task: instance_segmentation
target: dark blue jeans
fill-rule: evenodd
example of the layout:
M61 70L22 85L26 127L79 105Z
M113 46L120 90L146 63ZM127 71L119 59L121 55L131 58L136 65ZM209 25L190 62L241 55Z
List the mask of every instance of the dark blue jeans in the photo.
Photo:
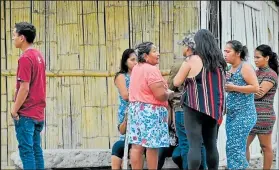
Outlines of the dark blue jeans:
M184 112L182 111L176 111L175 113L175 117L176 133L178 137L178 141L181 152L181 156L183 161L183 169L188 169L188 164L187 160L189 149L189 143L187 137L187 133L185 129L184 122ZM202 145L201 152L202 160L201 165L199 169L206 169L207 165L206 164L206 151L204 145Z
M23 164L23 169L29 170L34 169L44 169L44 164L43 153L41 145L41 136L40 134L43 129L44 125L44 121L40 122L37 121L31 118L20 116L19 120L14 120L15 126L16 135L18 142L19 153Z

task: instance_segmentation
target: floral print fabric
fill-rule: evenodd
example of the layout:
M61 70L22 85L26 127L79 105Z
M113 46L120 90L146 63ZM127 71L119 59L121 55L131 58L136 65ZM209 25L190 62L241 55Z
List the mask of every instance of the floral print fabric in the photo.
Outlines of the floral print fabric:
M129 126L128 132L129 130L128 143L131 144L135 144L143 146L143 147L152 148L169 147L170 143L169 141L168 118L168 113L167 109L163 106L159 106L140 102L132 102L129 104L128 111Z

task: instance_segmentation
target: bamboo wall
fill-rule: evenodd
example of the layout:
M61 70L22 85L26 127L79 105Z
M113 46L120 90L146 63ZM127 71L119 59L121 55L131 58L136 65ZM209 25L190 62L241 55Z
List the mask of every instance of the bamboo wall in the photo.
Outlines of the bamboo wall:
M17 142L15 136L14 125L10 115L15 84L15 70L17 66L17 60L21 52L13 46L11 39L14 23L24 21L31 22L37 27L37 36L35 40L35 47L40 49L45 57L47 73L47 102L45 128L42 134L42 143L44 149L93 148L110 148L118 138L118 134L116 126L117 118L118 97L117 90L113 83L113 75L118 69L122 53L126 48L133 47L137 43L144 41L153 41L159 48L161 54L160 61L160 68L164 73L169 69L175 56L181 56L181 49L176 44L185 34L198 29L198 3L193 1L174 1L170 2L148 1L139 2L133 1L40 1L13 1L3 0L1 4L1 162L3 166L12 164L9 160L11 153L17 150Z

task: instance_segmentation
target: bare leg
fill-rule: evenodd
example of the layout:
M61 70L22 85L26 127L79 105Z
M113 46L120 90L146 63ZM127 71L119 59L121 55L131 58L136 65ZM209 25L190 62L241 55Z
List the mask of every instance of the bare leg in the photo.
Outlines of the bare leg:
M131 159L132 170L133 169L143 169L143 156L142 156L144 151L144 147L141 147L143 146L133 144L131 150L131 155L130 153ZM157 165L157 162L156 163Z
M250 148L249 148L255 137L255 135L249 135L247 140L246 151L246 158L249 163L250 160Z
M158 163L158 149L148 148L147 147L146 156L148 169L151 170L157 169Z
M114 170L120 170L121 169L122 159L121 159L118 157L113 155L111 158L111 168Z
M272 144L272 134L259 134L258 136L262 150L264 155L264 159L263 168L264 170L269 169L271 169L273 159Z

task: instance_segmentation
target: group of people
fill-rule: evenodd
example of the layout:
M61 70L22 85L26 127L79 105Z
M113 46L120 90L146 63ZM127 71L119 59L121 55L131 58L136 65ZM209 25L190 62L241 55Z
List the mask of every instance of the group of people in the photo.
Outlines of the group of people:
M217 141L218 129L222 122L224 116L226 113L226 132L227 138L226 145L227 169L248 169L250 156L249 147L256 135L258 136L264 157L263 169L271 169L273 157L272 148L272 131L276 118L273 106L274 98L278 84L278 55L267 45L263 44L257 47L254 52L254 61L257 69L255 69L247 62L248 50L242 43L236 40L227 41L223 54L212 33L204 28L194 33L189 34L178 44L183 46L183 61L177 59L172 67L167 82L162 76L157 66L160 55L156 46L151 42L144 42L138 45L133 49L128 49L124 51L121 61L120 71L115 75L115 84L118 89L120 102L118 113L118 128L121 134L119 140L112 146L112 158L111 163L112 169L121 169L125 153L125 142L129 149L129 156L132 169L142 169L145 155L148 169L162 169L166 157L171 157L176 165L181 169L219 169L219 155L217 147Z
M254 52L254 61L258 69L256 71L247 61L247 48L236 40L228 41L225 47L224 57L212 33L204 28L194 33L190 34L179 43L183 48L183 56L186 58L182 61L177 60L171 70L168 81L163 78L157 66L160 55L156 46L151 42L144 42L138 45L133 49L128 49L124 51L121 62L120 70L115 77L115 84L119 92L118 129L121 134L119 140L112 147L112 169L120 169L128 149L132 169L143 169L144 157L146 157L148 169L162 169L166 157L171 157L180 169L218 169L219 163L219 156L217 146L217 139L218 129L222 122L224 114L227 114L226 127L227 141L226 145L227 165L228 169L244 169L248 167L248 162L250 158L249 147L256 135L258 136L264 156L264 169L270 169L272 162L272 131L276 118L273 107L274 96L278 85L278 57L268 45L259 45ZM19 56L16 78L16 88L14 104L11 110L11 116L14 122L20 157L22 161L24 169L44 169L44 162L40 134L44 126L44 110L46 106L46 78L44 58L40 51L32 47L36 34L36 29L32 24L25 22L15 24L13 32L13 40L15 47L21 49L23 53Z

